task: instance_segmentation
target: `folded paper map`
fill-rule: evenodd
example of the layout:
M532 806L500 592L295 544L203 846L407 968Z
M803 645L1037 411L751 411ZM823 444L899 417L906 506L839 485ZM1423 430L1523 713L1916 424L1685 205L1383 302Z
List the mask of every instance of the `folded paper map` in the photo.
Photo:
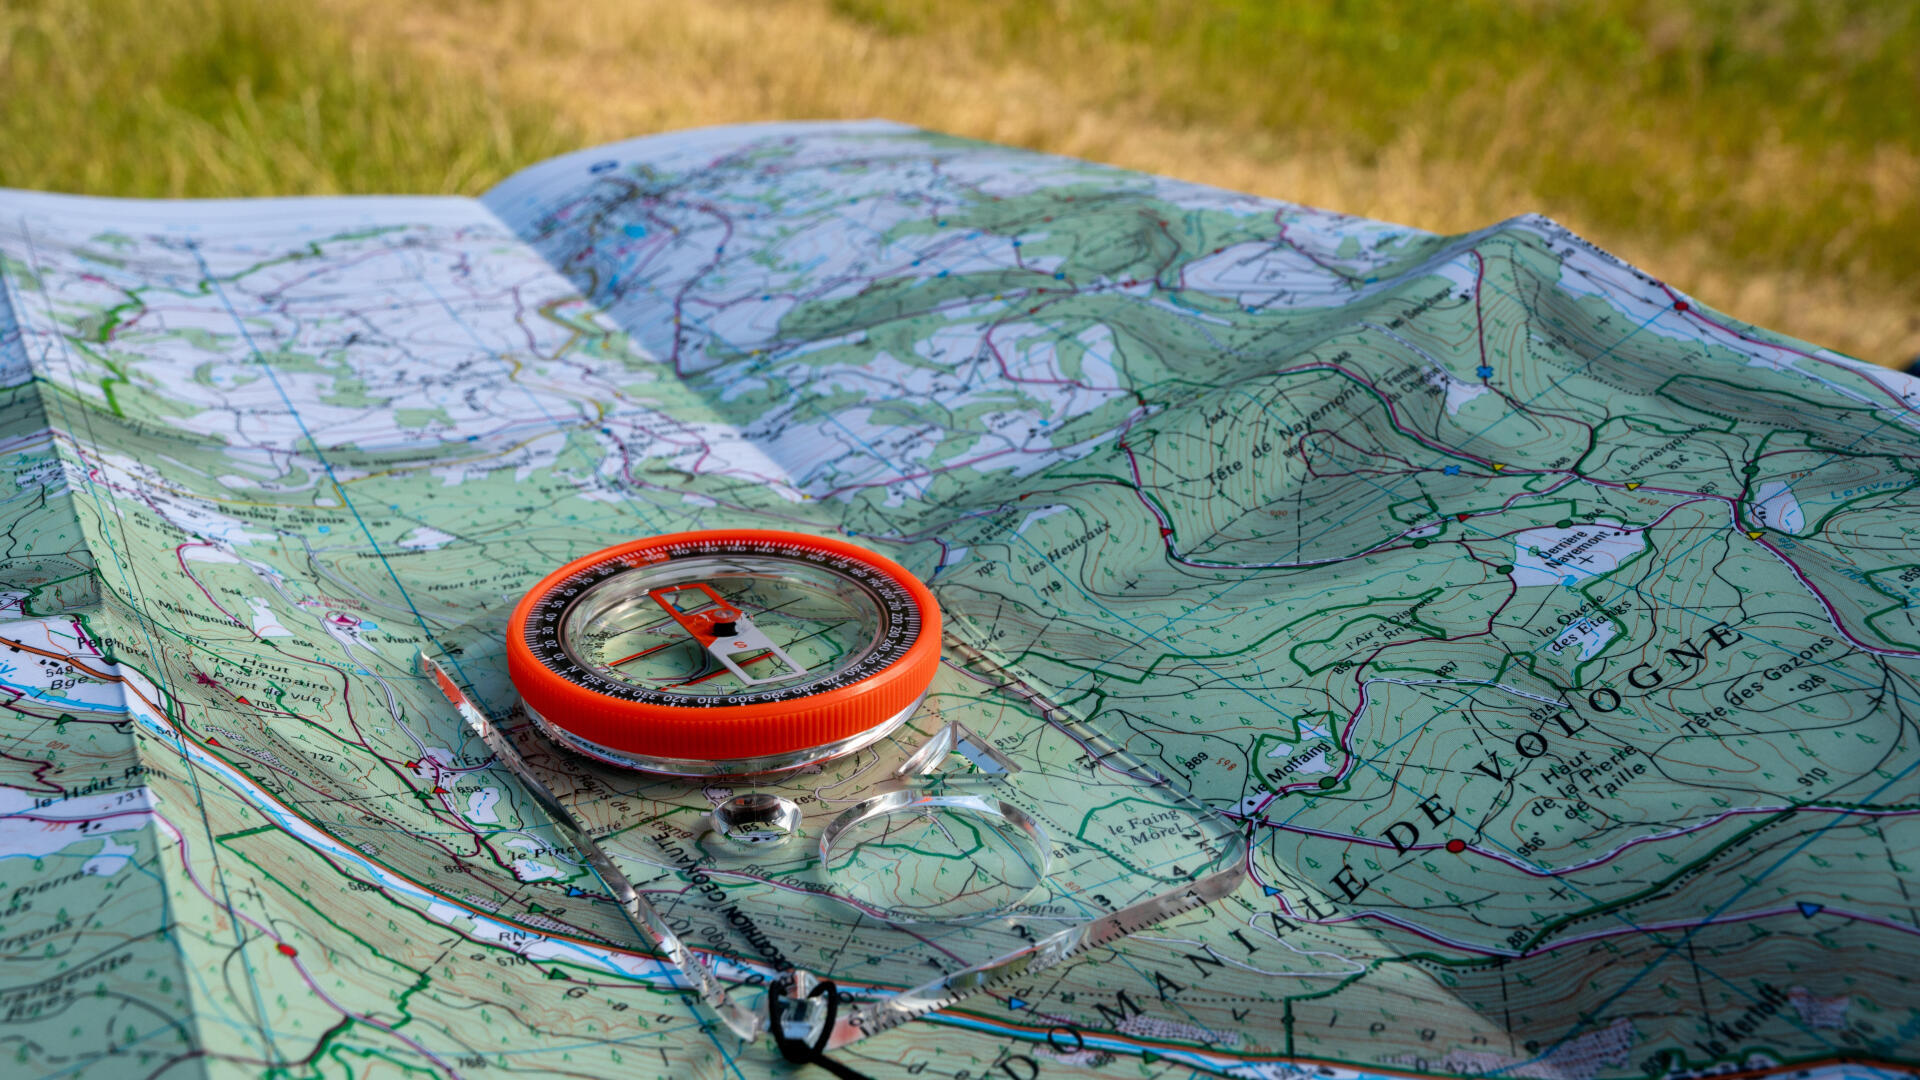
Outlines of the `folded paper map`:
M470 666L476 694L510 697L486 656L520 594L556 565L623 540L692 528L759 527L853 536L930 584L952 641L1024 689L993 751L1019 760L1094 753L1054 727L1060 710L1195 798L1247 839L1247 882L1225 898L860 1043L838 1061L876 1078L1519 1076L1553 1080L1779 1072L1888 1076L1920 1062L1920 381L1728 318L1537 216L1454 237L881 123L736 127L635 140L539 164L482 197L155 202L0 192L0 604L0 1061L17 1077L438 1076L773 1077L789 1067L712 1020L675 969L643 944L573 933L566 907L592 890L581 857L537 825L538 807L419 668L423 649ZM1088 790L1079 836L1052 836L1056 857L1156 840L1155 817ZM711 887L775 897L786 882L744 874Z

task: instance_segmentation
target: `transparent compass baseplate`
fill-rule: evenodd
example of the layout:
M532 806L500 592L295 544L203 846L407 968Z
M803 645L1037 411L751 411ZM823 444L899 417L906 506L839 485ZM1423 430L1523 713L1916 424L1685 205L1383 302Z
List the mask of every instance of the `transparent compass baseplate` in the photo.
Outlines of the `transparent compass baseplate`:
M542 933L567 935L662 958L717 1018L746 1040L768 1033L769 987L794 986L793 971L834 982L842 1001L821 1047L843 1046L1226 896L1244 879L1245 845L1240 830L983 657L951 641L939 674L920 704L840 755L779 773L731 778L670 777L630 771L564 744L516 702L500 663L463 649L459 667L423 654L423 667L495 755L488 769L513 773L524 799L514 810L526 832L551 846L535 860L538 875L495 913Z

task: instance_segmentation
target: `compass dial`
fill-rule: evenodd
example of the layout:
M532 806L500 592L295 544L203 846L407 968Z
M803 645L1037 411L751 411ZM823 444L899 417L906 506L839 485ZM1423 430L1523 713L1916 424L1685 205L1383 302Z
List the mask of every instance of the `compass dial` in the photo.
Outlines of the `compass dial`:
M603 679L647 693L646 699L701 706L819 693L901 655L902 633L887 634L912 613L905 588L850 577L847 569L765 555L697 558L674 562L670 568L615 569L566 605L559 623L559 643L569 659Z
M930 681L938 653L938 610L926 588L891 561L842 541L771 532L682 533L613 548L570 564L536 585L516 611L509 641L509 672L535 718L550 732L588 753L644 768L671 748L669 772L689 772L688 762L734 761L837 747L902 718Z

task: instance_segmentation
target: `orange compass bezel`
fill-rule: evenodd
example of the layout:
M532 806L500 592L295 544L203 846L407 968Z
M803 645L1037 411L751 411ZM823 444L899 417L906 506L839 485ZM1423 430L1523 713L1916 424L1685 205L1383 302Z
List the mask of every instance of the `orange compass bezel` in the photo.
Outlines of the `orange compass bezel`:
M850 740L899 716L925 693L937 670L941 649L941 620L938 604L926 586L892 559L839 539L774 530L716 529L667 534L613 546L569 562L537 582L513 610L507 632L508 675L524 703L547 724L588 743L632 757L718 762L776 757ZM714 542L771 544L823 552L862 563L902 585L919 611L919 634L901 658L857 682L799 698L771 702L691 708L631 701L603 694L562 676L537 658L528 641L528 621L536 605L572 576L616 560L638 567L667 557L667 549Z

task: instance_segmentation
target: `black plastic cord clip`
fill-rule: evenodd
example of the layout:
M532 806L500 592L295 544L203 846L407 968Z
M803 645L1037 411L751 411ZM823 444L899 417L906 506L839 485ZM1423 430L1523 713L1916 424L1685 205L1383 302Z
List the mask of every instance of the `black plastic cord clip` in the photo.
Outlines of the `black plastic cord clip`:
M868 1076L825 1056L825 1048L832 1035L840 1002L837 986L831 980L817 979L803 972L789 972L781 975L768 989L769 1032L776 1047L787 1062L797 1065L816 1064L843 1080L870 1080ZM790 1026L807 1029L817 1025L817 1032L810 1041L790 1034ZM792 985L794 994L782 992L783 985ZM814 1016L816 1008L824 1010L823 1015Z

